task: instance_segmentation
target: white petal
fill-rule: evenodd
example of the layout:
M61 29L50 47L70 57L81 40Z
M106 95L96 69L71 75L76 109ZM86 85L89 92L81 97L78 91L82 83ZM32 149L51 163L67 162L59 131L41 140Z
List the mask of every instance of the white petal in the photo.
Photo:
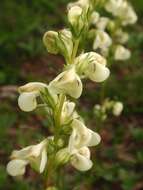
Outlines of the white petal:
M18 104L21 110L25 111L26 112L33 111L37 106L36 97L35 93L30 92L32 93L30 93L26 92L21 94L20 95L18 99Z
M74 98L79 98L82 92L82 83L78 75L76 74L74 69L69 69L71 70L65 71L63 72L59 75L49 84L51 89L52 89L52 91L58 94L60 93L64 93L69 95Z
M69 140L69 151L71 151L71 152L75 150L73 149L80 148L87 145L89 142L91 138L91 133L85 125L80 121L76 119L74 119L72 123L73 132L72 133Z
M73 155L71 159L71 163L77 170L82 171L86 171L90 169L91 168L93 164L91 160L83 156L78 153L74 155Z
M44 170L47 162L47 153L46 149L43 149L41 156L41 158L40 169L39 170L41 174Z
M83 147L79 149L78 148L78 153L83 156L87 158L88 159L90 159L90 151L88 147L85 146Z
M23 175L25 172L25 168L28 163L27 161L21 160L13 160L9 162L7 166L7 170L8 174L12 176L16 176Z
M87 145L88 146L95 146L99 144L101 140L101 138L99 134L89 129L89 130L91 134L91 138Z
M110 74L110 70L104 65L97 62L96 63L90 64L88 68L89 69L87 69L85 74L92 80L96 82L102 82L108 78Z
M18 89L20 93L24 92L28 92L39 91L47 87L47 85L43 83L39 82L29 82L31 83L27 83L27 84L20 87L18 88L20 89Z

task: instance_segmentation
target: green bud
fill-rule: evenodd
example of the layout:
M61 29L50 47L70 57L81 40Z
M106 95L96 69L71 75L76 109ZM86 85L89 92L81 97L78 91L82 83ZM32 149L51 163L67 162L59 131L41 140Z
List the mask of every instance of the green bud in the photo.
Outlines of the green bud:
M57 165L64 164L68 162L70 158L70 154L69 153L68 148L64 148L60 150L59 150L56 155L56 161Z
M47 49L49 53L57 54L59 52L56 41L57 41L58 35L58 33L54 31L49 31L45 33L43 37L43 42Z

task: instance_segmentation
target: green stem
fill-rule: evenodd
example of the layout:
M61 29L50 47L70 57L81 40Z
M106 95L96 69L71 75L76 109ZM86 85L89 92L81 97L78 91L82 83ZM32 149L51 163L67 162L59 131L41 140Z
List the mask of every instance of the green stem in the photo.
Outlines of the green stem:
M71 58L71 64L73 64L73 62L76 56L78 49L80 40L78 39L76 39L74 43L74 46Z

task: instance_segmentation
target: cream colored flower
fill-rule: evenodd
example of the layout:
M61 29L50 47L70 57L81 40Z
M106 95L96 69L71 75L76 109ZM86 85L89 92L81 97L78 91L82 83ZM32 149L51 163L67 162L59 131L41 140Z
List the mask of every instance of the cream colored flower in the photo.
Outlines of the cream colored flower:
M109 18L105 17L100 17L96 24L96 27L100 30L105 30L109 22Z
M99 13L95 11L91 14L90 22L94 25L96 25L96 24L98 21L100 17Z
M87 77L93 81L97 82L101 82L105 80L109 77L110 72L108 68L106 66L106 59L100 55L94 52L88 52L90 53L85 53L80 55L80 56L76 58L75 62L76 68L77 66L77 71L79 74L83 74Z
M23 86L19 87L19 89L18 89L20 93L20 95L18 99L18 104L21 110L25 111L27 112L32 111L37 107L37 103L36 99L40 94L40 90L41 92L44 88L48 88L46 84L38 82L31 82Z
M103 49L108 48L112 45L112 40L108 34L104 31L100 30L98 30L96 34L95 41L94 39L93 46L94 51L95 50L99 48L99 49Z
M113 112L112 110L113 114L113 115L118 116L120 115L123 110L123 103L121 102L115 102L113 106Z
M115 50L114 59L117 60L126 60L130 58L131 54L131 52L123 46L122 45L118 45Z
M91 169L91 168L93 164L91 160L90 159L90 151L88 147L83 147L79 149L78 148L77 152L74 153L71 158L71 162L72 166L76 168L77 170L82 171L86 171L90 169Z
M115 35L116 39L119 43L124 44L128 41L129 37L129 34L125 32L122 31L122 29L119 29L115 31Z
M75 103L73 102L65 101L63 105L63 108L61 114L61 123L64 124L68 122L73 119L75 114L74 113L75 107Z
M127 1L121 0L110 0L106 2L105 8L106 10L111 13L115 16L119 17L121 19L122 23L122 25L134 24L137 20L137 16L133 8Z
M7 173L8 171L9 175L14 176L23 175L25 172L25 166L29 164L39 172L42 173L44 171L47 161L47 153L46 149L47 143L47 138L40 143L36 145L29 146L18 151L13 151L11 157L12 160L8 163L7 168Z
M90 159L90 151L88 147L89 146L94 146L100 143L101 139L98 133L96 133L89 129L80 121L76 119L74 119L72 123L73 132L72 133L69 140L69 144L68 147L69 153L71 156L71 157L70 161L73 166L77 169L81 171L85 171L89 170L92 166L93 165L91 160Z
M86 127L83 123L83 122L80 121L76 119L74 119L72 123L73 132L72 133L69 140L69 148L70 152L74 151L74 149L78 149L84 146L95 146L100 143L101 139L98 133L94 132Z
M49 86L54 93L59 94L67 94L72 97L75 98L79 98L81 96L82 90L82 83L79 77L76 73L74 68L72 68L68 70L63 72L56 77L52 82L50 82Z
M108 0L106 4L105 5L105 9L109 12L113 14L115 16L119 15L120 11L121 10L122 10L126 3L126 2L123 1L125 0Z

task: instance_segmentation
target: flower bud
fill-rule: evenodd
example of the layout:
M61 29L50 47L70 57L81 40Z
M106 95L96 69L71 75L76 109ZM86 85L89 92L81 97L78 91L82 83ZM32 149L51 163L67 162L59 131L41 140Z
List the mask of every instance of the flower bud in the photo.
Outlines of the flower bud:
M95 11L91 14L90 22L94 25L96 25L96 24L98 21L100 17L99 13Z
M60 51L59 50L57 46L58 33L54 31L49 31L45 33L43 37L43 42L46 47L48 52L51 53L56 54Z
M64 103L61 115L61 123L64 124L68 122L73 119L74 115L75 103L73 102L69 102L68 101L64 102Z
M121 102L115 102L115 104L113 106L113 115L115 116L119 116L123 110L123 103Z
M122 45L118 45L115 50L114 57L115 60L126 60L130 58L131 56L131 52L123 46Z
M43 41L48 51L49 52L55 54L59 53L63 55L65 58L65 59L69 60L71 56L73 48L72 33L67 29L63 29L58 32L50 31L46 32L43 38Z
M108 48L112 45L112 40L109 35L105 32L101 30L98 30L96 34L95 41L94 39L93 46L94 51L95 50L99 48L99 49L103 49Z
M60 150L59 150L56 155L56 163L57 165L61 165L62 163L62 165L68 162L70 158L70 154L69 153L68 148L64 148Z

